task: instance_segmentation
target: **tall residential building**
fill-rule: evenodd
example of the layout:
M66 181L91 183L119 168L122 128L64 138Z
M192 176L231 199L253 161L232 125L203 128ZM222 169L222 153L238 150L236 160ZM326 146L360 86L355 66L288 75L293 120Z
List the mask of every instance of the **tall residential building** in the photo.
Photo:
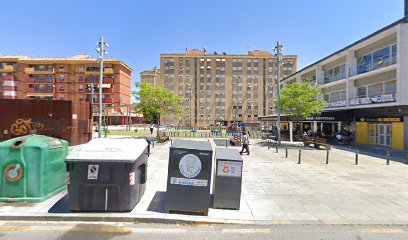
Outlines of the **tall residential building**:
M160 69L157 69L155 68L151 70L146 70L140 73L140 82L143 83L147 83L151 84L155 86L158 81L159 83L160 77Z
M302 82L305 78L314 79L315 83L321 85L324 98L328 103L321 115L302 120L303 129L311 129L316 132L319 128L328 136L334 136L336 132L351 132L356 144L368 144L386 146L398 149L408 149L408 94L405 93L408 89L408 0L405 0L405 17L346 47L304 68L283 80L285 86L295 82ZM276 116L258 118L262 121L274 121ZM283 122L288 121L282 118Z
M92 96L94 105L98 105L99 101L99 82L100 68L97 60L88 55L79 55L69 58L33 58L25 56L0 56L0 98L19 99L50 99L80 101L91 102ZM131 93L130 89L132 69L119 60L113 59L104 59L104 77L102 87L102 95L104 106L108 108L115 104L131 104ZM122 109L112 109L108 112L120 112Z
M184 112L188 118L183 119L173 114L166 116L161 120L165 124L172 124L182 126L189 126L191 120L192 127L206 127L219 123L223 125L230 126L232 122L244 122L247 126L256 125L258 121L257 117L263 115L270 114L274 111L273 106L273 97L276 90L275 84L277 79L276 70L276 59L271 53L264 51L249 51L247 55L228 55L224 53L220 54L208 54L200 50L186 50L186 54L160 54L160 85L174 92L183 98ZM283 63L281 67L281 78L287 77L296 71L297 56L283 56Z

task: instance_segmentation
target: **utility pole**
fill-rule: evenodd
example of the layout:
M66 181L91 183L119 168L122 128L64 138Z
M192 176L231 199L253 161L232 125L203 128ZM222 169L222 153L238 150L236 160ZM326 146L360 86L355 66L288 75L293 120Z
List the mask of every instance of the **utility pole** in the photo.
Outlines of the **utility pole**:
M102 36L100 39L100 42L96 45L98 46L96 49L96 50L99 54L98 60L100 64L100 70L99 89L99 125L98 138L101 138L102 117L103 106L102 99L102 93L103 75L103 71L104 71L103 67L104 57L108 54L106 50L105 51L105 47L109 47L109 43L108 45L104 40Z
M277 91L278 105L277 109L278 113L277 124L277 135L278 145L282 144L281 143L281 131L280 133L281 127L280 118L281 114L280 101L281 101L280 96L280 71L281 61L282 55L283 45L279 44L279 42L277 42L277 44L275 48L274 47L274 51L276 51L276 56L277 74Z

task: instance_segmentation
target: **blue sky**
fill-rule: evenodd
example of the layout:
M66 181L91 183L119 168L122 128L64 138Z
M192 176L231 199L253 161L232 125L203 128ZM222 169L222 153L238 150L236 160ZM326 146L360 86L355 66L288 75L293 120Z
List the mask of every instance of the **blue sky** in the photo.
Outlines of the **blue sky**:
M40 0L36 1L22 0L1 0L2 10L0 16L1 25L0 44L0 54L11 55L26 55L36 57L68 57L79 54L89 54L96 56L94 48L102 34L110 45L109 52L112 57L120 59L133 68L132 82L140 80L139 72L159 65L159 53L183 53L186 46L191 49L207 47L209 52L215 51L236 54L246 53L247 49L271 50L278 40L284 44L284 54L298 54L298 69L303 67L403 17L403 0L285 0L248 0L244 1L232 0L207 0L203 1L183 0L142 1L130 0Z

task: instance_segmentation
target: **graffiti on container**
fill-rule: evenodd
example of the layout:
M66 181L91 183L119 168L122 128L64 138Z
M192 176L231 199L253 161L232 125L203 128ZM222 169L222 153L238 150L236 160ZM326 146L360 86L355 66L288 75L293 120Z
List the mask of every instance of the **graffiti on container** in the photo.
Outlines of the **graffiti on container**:
M43 130L44 128L44 124L37 122L32 122L32 119L18 119L11 125L10 130L10 132L15 135L19 136L22 135L26 135L32 133L29 131L34 131Z

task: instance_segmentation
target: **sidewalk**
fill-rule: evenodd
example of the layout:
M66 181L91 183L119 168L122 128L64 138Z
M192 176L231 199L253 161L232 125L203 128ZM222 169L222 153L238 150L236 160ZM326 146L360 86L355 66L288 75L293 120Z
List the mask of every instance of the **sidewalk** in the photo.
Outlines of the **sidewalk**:
M244 162L243 181L241 200L241 207L239 211L229 210L210 209L208 216L198 216L164 213L164 208L166 192L167 169L170 141L165 144L156 144L149 159L146 191L141 200L130 213L69 213L67 205L68 200L63 192L42 203L0 203L0 220L45 220L78 221L110 221L172 223L176 222L193 223L235 223L258 224L408 224L408 166L398 162L392 162L387 166L384 159L360 154L359 159L359 165L354 165L355 153L338 149L334 149L330 151L329 165L325 165L326 151L309 148L302 149L302 162L298 164L298 149L292 148L288 149L289 158L285 158L285 150L280 148L277 154L275 148L268 149L257 141L252 140L250 145L251 155L243 155Z

